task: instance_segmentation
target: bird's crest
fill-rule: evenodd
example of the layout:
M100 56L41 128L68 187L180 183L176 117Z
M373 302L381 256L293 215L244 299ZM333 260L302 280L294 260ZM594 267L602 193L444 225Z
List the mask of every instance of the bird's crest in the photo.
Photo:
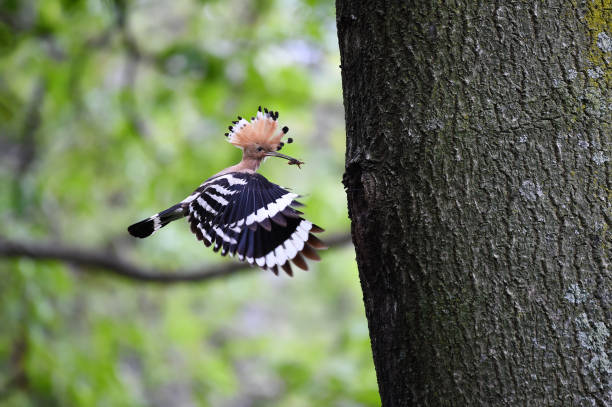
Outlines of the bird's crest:
M278 131L278 124L277 120L279 116L279 112L269 111L265 108L263 110L260 106L255 117L252 117L250 121L238 116L238 120L233 122L233 126L229 126L229 132L225 134L229 142L240 148L244 148L250 145L256 144L272 151L280 150L284 144L281 140L288 131L288 127L284 127ZM292 138L288 138L288 143L292 142Z

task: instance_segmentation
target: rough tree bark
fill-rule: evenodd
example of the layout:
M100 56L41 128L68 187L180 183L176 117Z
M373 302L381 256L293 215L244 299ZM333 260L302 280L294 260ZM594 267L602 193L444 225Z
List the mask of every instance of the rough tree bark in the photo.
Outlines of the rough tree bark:
M512 1L508 2L337 0L337 18L347 130L345 186L380 392L384 406L438 405L612 405L611 278L607 271L610 254L610 194L611 52L610 1Z

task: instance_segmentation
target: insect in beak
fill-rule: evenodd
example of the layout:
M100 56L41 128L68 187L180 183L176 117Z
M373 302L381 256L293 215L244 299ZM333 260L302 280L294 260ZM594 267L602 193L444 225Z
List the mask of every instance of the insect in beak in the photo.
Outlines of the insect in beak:
M269 156L283 158L289 161L288 165L297 165L299 169L303 163L304 165L304 162L294 158L281 153L275 152L277 151L274 151L266 153L266 156Z

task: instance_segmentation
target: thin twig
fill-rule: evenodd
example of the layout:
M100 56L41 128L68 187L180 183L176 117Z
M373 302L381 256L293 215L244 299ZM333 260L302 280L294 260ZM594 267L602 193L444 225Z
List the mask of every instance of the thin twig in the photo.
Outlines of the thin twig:
M82 266L84 271L93 271L110 273L127 279L157 283L201 282L224 276L235 275L239 272L257 269L245 263L231 262L215 265L204 265L200 267L189 269L178 269L174 271L161 270L137 265L114 254L99 250L83 248L54 243L42 243L10 240L0 237L0 257L23 257L38 260L56 260ZM332 248L348 244L352 241L349 234L337 234L324 239L327 245Z

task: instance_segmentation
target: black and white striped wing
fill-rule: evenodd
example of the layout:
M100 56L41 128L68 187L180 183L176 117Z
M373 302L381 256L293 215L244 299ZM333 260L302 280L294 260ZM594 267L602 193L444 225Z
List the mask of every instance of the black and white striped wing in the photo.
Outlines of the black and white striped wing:
M282 267L288 274L292 274L290 261L303 269L308 269L303 256L315 260L320 259L315 250L326 247L312 233L321 233L322 229L301 217L302 213L293 207L302 205L294 200L299 196L271 182L261 175L238 172L234 172L210 179L182 203L193 233L208 246L212 245L215 251L221 250L221 254L235 256L240 260L278 273L278 267Z

